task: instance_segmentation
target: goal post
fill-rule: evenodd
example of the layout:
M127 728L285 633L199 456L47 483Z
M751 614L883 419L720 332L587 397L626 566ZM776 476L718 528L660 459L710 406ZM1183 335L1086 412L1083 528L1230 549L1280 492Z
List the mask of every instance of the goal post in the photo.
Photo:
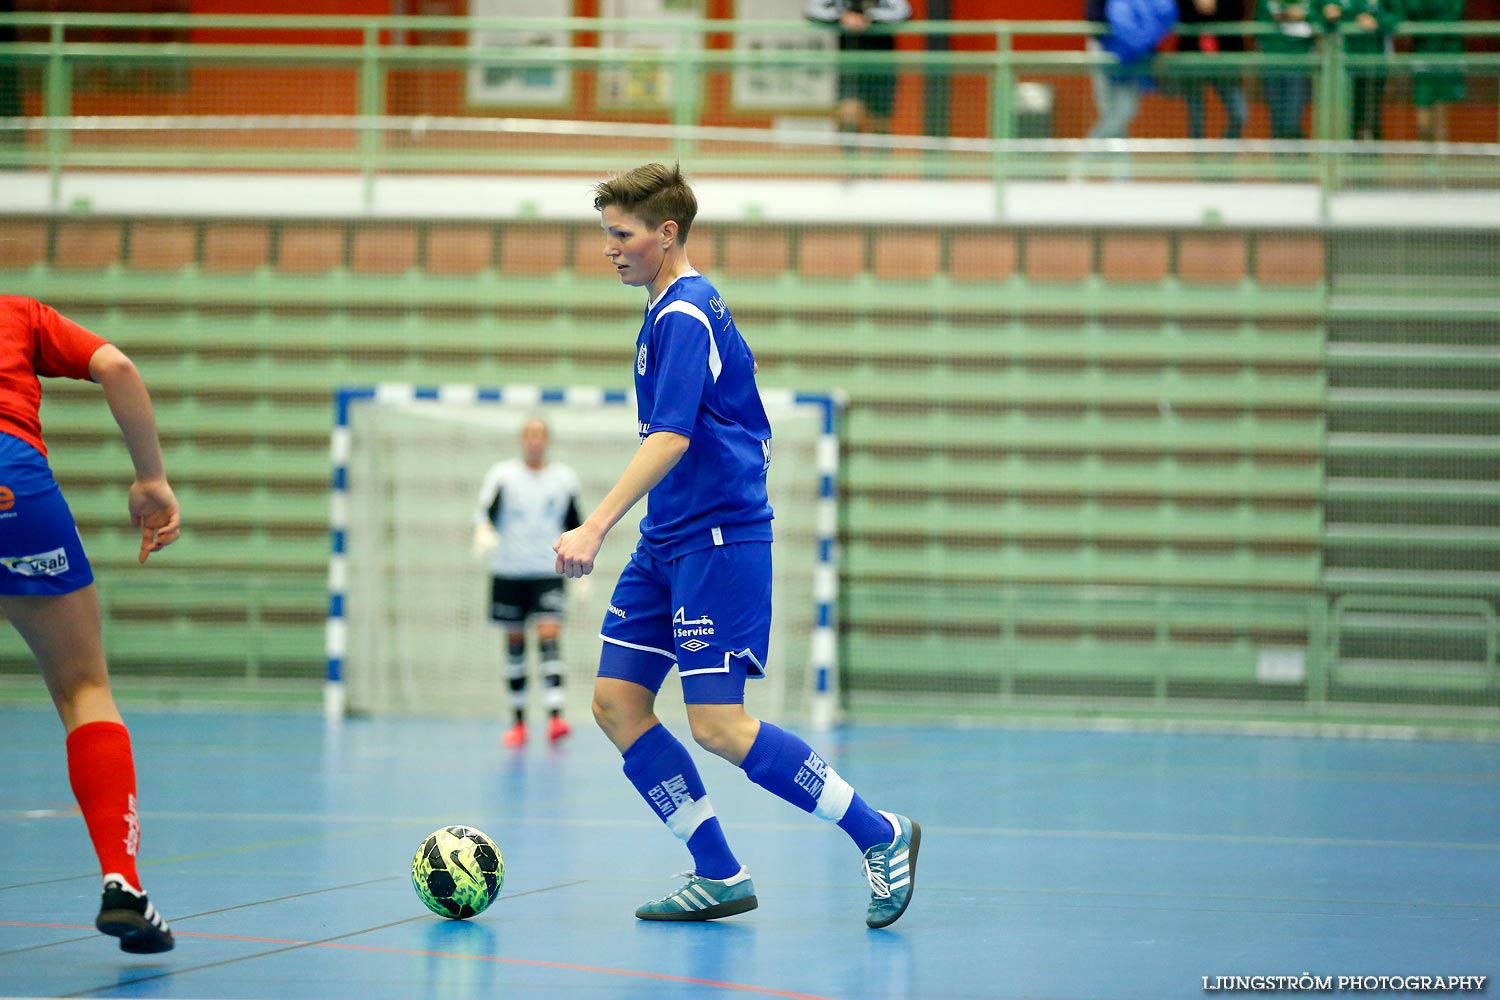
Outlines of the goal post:
M520 455L520 427L530 416L543 416L552 432L548 460L569 465L579 474L584 511L592 509L615 482L638 443L633 393L589 387L382 384L338 388L334 402L324 711L330 716L411 714L505 718L508 713L503 631L489 620L489 563L471 553L473 518L483 474L496 461ZM775 527L772 630L766 678L747 684L747 708L825 728L838 720L837 660L839 395L762 390L773 433L773 459L767 481ZM634 529L645 509L640 505L606 539L591 576L567 583L568 603L561 643L569 714L586 717L600 647L598 633L613 585L640 536ZM529 642L534 711L542 711L534 642Z

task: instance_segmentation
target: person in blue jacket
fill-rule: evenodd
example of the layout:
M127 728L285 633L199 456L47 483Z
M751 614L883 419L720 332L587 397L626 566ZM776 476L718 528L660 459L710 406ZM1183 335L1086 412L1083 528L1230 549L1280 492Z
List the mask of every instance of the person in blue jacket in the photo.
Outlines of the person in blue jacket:
M1126 138L1144 93L1151 86L1151 77L1146 67L1160 42L1167 36L1177 19L1177 0L1086 0L1085 19L1107 26L1107 34L1089 39L1089 51L1110 53L1118 64L1096 67L1092 75L1093 88L1098 117L1087 138Z

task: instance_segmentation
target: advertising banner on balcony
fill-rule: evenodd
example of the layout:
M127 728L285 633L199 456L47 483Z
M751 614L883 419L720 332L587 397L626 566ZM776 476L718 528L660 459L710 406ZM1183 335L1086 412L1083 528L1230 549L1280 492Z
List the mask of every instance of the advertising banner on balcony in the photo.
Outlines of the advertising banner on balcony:
M528 63L515 60L487 61L480 59L470 69L468 75L468 100L471 105L556 107L568 105L572 99L571 72L567 65ZM569 31L535 28L479 28L470 32L470 49L540 49L569 47L572 43ZM471 0L470 13L475 19L564 18L572 15L572 0Z
M602 32L600 42L601 48L626 51L659 53L662 58L600 68L599 105L605 108L654 110L668 107L674 99L674 64L672 54L686 49L696 51L703 47L703 32L678 30L671 27L672 22L694 21L704 17L704 0L601 0L601 17L625 19L654 26L650 29Z
M836 99L836 78L832 66L837 36L833 30L792 32L762 31L751 29L736 33L734 41L736 50L758 52L827 52L829 58L820 64L801 66L736 67L733 75L732 98L735 107L743 110L766 111L829 110ZM802 20L804 0L738 0L735 6L735 18L744 21L787 22Z

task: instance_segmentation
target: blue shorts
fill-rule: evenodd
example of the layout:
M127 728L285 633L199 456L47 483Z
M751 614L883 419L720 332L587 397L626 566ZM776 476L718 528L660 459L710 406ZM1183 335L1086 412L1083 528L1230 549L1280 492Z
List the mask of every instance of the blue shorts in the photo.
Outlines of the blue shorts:
M63 595L90 585L95 580L70 510L44 457L30 444L8 434L0 433L0 595Z
M764 676L771 621L771 543L750 541L705 548L669 561L658 560L638 547L618 580L601 629L602 647L599 676L628 680L657 692L675 664L686 702L690 704L743 704L745 680Z

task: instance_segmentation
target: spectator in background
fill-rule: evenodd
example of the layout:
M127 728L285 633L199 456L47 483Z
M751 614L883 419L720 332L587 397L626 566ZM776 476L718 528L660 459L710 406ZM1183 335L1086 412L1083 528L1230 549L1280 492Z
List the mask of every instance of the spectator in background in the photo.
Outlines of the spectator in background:
M1085 19L1107 26L1108 34L1088 39L1089 52L1110 52L1119 64L1095 67L1092 74L1093 90L1098 117L1088 133L1087 138L1126 138L1144 93L1152 85L1148 66L1158 45L1169 33L1177 18L1177 0L1085 0Z
M1440 70L1415 73L1413 81L1413 103L1416 109L1418 137L1425 142L1446 142L1448 138L1447 104L1462 100L1466 94L1462 71ZM1418 23L1457 22L1463 20L1463 0L1393 0L1397 5L1397 13L1409 21ZM1463 38L1457 35L1426 35L1413 38L1413 52L1419 55L1456 55L1463 53Z
M1326 0L1322 9L1325 30L1329 35L1328 44L1341 39L1346 55L1360 57L1389 54L1391 38L1390 32L1401 16L1379 0ZM1356 139L1379 140L1382 136L1383 94L1386 72L1384 68L1363 67L1351 69L1352 99L1351 136Z
M1310 95L1309 72L1288 66L1278 66L1266 70L1262 80L1262 89L1269 113L1272 139L1306 139L1304 119ZM1315 43L1311 9L1307 2L1288 0L1257 0L1255 18L1257 22L1275 25L1277 32L1259 35L1260 50L1269 55L1302 55L1312 51Z
M1189 137L1195 139L1205 138L1205 86L1212 86L1225 112L1226 120L1223 139L1240 139L1249 112L1240 67L1230 67L1218 72L1194 68L1185 71L1180 82L1187 108ZM1243 22L1245 18L1245 0L1178 0L1178 19L1185 24L1211 24ZM1181 35L1178 47L1179 52L1209 55L1219 53L1241 53L1246 50L1243 35Z
M817 22L837 25L839 52L892 52L895 48L895 35L885 32L869 33L874 23L891 24L907 21L911 15L909 0L808 0L805 10L806 17ZM892 69L857 65L839 71L837 118L839 130L845 132L888 132L895 102L896 74Z
M24 110L20 63L0 63L0 118L22 117ZM26 134L19 130L12 129L0 131L0 145L22 145ZM2 25L0 29L0 44L15 43L19 38L19 33L14 25ZM0 0L0 14L14 13L15 8L13 0Z

